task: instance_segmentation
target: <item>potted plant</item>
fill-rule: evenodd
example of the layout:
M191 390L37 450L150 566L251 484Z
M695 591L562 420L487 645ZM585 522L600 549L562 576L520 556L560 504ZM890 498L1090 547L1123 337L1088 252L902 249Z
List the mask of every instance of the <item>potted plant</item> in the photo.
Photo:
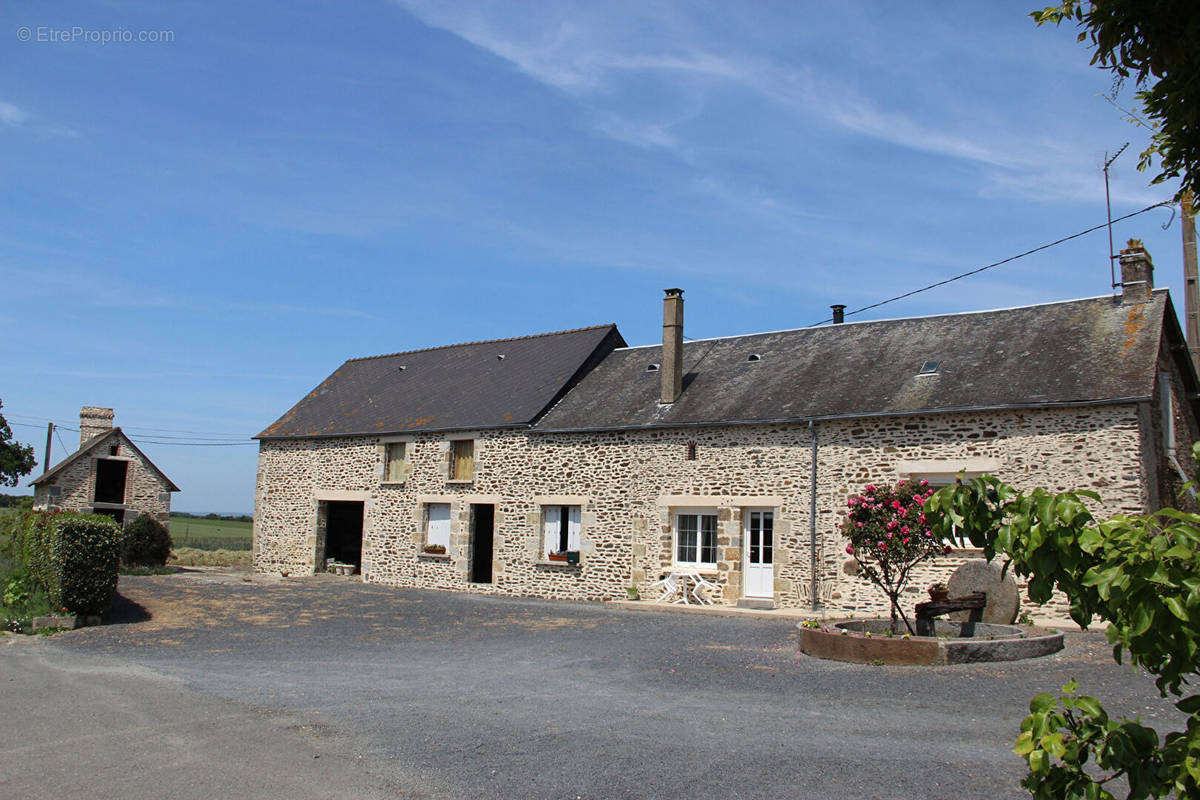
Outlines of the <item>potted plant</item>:
M568 553L565 551L550 551L547 557L549 561L566 563L568 560Z
M571 565L578 565L580 560L580 554L578 550L568 551L565 554L567 563Z
M425 544L422 551L426 554L437 555L444 555L446 552L446 547L441 544Z
M627 593L629 601L635 601L640 599L639 587L636 585L631 585L627 587Z
M928 590L931 601L938 602L948 600L949 596L948 586L942 582L938 582L929 586Z

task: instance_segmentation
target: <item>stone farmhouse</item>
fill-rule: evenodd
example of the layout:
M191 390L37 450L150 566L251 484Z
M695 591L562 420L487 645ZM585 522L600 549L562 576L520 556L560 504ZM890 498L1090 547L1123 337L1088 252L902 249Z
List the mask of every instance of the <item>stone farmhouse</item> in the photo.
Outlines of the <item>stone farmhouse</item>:
M108 515L123 525L145 512L165 525L169 522L171 494L180 490L119 428L113 428L114 413L111 408L84 406L80 414L80 448L30 483L35 488L34 509L56 509Z
M254 528L254 561L257 571L313 572L333 559L356 565L365 581L460 591L589 600L623 597L628 586L644 588L674 569L696 570L717 587L716 603L808 608L835 613L884 611L883 595L849 573L841 530L847 498L866 484L917 478L944 485L960 473L992 473L1020 488L1093 489L1104 498L1098 514L1146 512L1174 499L1191 475L1190 446L1197 439L1200 386L1168 293L1152 289L1152 264L1141 246L1133 242L1121 255L1123 294L993 311L857 323L683 342L683 292L666 290L662 345L628 347L613 325L350 360L256 438L260 440ZM915 581L942 579L975 551L961 550L925 570Z

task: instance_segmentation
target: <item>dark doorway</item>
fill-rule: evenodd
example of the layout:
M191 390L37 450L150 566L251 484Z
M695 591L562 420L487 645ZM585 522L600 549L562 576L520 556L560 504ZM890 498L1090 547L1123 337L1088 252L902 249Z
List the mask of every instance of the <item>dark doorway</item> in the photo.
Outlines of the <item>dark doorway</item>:
M96 464L96 478L94 502L105 503L123 504L125 500L126 481L128 466L128 462L124 460L110 459L97 459Z
M492 583L493 540L494 526L494 506L489 504L471 504L471 581L478 583Z
M325 503L326 508L325 557L334 559L340 563L349 563L361 568L362 539L364 508L364 502L350 502L330 501Z
M100 508L94 508L92 513L109 516L119 525L123 526L125 511L124 509Z

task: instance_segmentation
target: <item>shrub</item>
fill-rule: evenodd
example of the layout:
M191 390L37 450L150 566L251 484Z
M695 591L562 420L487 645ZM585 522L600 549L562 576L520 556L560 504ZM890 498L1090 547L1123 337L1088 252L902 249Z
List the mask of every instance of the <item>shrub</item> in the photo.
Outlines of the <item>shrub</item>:
M861 495L852 496L847 503L849 509L843 531L850 541L845 551L854 557L860 568L860 577L880 587L889 598L891 614L891 633L899 633L899 620L903 620L910 633L915 632L899 605L899 598L914 567L921 562L944 553L946 548L941 539L933 535L927 524L923 508L924 501L934 493L925 482L904 481L893 488L868 484Z
M1167 508L1153 514L1095 520L1081 499L1099 500L1095 493L1084 491L1055 494L1038 488L1026 495L988 475L939 491L926 506L934 531L958 528L990 559L1001 555L1015 574L1028 578L1028 593L1033 602L1045 602L1056 588L1069 596L1071 617L1084 628L1096 618L1107 624L1106 635L1118 664L1124 657L1153 676L1161 696L1181 697L1200 672L1200 515ZM1112 718L1096 698L1077 694L1073 679L1063 686L1063 695L1039 694L1032 700L1014 751L1025 759L1031 771L1021 784L1040 800L1112 800L1111 780L1127 780L1130 798L1200 797L1200 694L1188 694L1174 704L1187 716L1185 729L1163 735L1135 720ZM1200 443L1193 452L1200 459Z
M160 567L166 564L172 548L172 540L166 527L148 514L143 513L125 528L121 551L121 564L128 566Z
M29 512L24 518L21 554L34 584L47 593L54 608L65 608L78 614L101 614L109 609L116 591L122 534L120 529L111 518L95 515L84 515L71 512Z

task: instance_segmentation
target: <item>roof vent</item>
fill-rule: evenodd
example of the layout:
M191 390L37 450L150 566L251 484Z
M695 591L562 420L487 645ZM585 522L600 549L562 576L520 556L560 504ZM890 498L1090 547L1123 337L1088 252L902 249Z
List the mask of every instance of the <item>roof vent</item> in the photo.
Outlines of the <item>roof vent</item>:
M757 353L751 353L747 358L747 362L756 362L761 360L762 356Z
M407 369L407 366L405 365L401 365L398 367L398 371L403 371Z
M921 375L932 375L937 373L940 365L940 361L932 360L926 360L923 364L918 374Z
M658 372L660 369L660 365L657 363L649 363L646 368L646 372Z
M499 354L496 356L498 360L503 360L505 359L505 355L503 354Z

